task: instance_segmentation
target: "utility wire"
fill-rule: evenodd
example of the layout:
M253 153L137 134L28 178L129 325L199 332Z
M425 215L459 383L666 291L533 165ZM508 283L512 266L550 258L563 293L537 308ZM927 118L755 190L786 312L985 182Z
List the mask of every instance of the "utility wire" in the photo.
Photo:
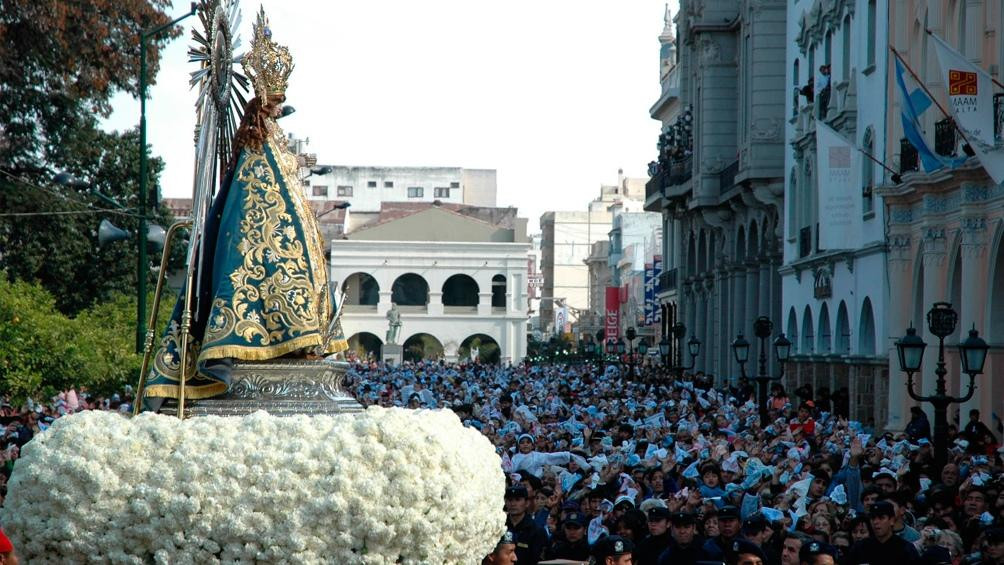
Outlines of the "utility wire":
M109 213L132 217L141 217L137 214L132 213L119 209L93 209L89 210L64 211L44 212L30 212L8 213L0 213L0 217L15 217L38 216L78 215Z

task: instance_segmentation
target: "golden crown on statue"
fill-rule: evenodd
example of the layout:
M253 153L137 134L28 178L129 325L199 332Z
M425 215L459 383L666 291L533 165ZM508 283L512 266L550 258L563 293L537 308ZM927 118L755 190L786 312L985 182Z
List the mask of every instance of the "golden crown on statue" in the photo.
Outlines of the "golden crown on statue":
M289 76L294 66L288 48L272 41L272 35L268 20L262 7L253 29L253 35L249 50L245 55L242 62L245 72L251 80L256 96L263 98L268 95L279 95L284 94L288 85Z

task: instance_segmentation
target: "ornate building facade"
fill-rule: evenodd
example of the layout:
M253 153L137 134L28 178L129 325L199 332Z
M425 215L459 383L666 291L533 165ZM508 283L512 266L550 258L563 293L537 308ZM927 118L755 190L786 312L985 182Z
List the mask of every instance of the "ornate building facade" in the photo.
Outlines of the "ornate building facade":
M935 301L949 302L960 316L955 334L946 338L949 394L964 394L968 377L960 376L959 352L954 346L974 327L991 346L984 374L977 378L977 394L963 406L950 408L949 419L958 408L965 423L969 408L980 408L984 423L995 429L994 415L1004 415L1004 199L1004 188L992 181L973 156L961 168L927 174L917 169L917 155L906 142L887 145L884 157L902 173L902 184L887 184L879 190L887 206L890 292L888 338L881 343L895 360L894 342L912 322L929 346L917 388L927 395L934 390L938 338L929 334L924 317ZM964 0L908 0L889 4L890 40L941 105L946 106L946 90L932 42L924 30L929 29L1000 81L1004 50L1004 12L999 2ZM909 419L909 406L915 403L906 395L904 375L893 361L888 403L887 427L901 430ZM927 143L940 153L964 155L953 130L944 126L944 117L935 109L924 114ZM894 85L886 87L890 106L886 124L889 140L899 140L903 137ZM996 130L1000 144L1000 102L995 103Z
M781 332L781 245L784 186L785 38L786 3L782 0L681 0L674 31L667 13L667 28L660 37L662 95L649 114L663 123L658 160L649 167L652 178L646 188L647 209L663 211L666 267L660 298L666 327L680 321L687 326L687 337L696 336L704 344L695 368L725 379L736 379L740 373L730 345L739 332L751 336L753 320L762 315L773 319L776 334Z
M883 422L889 388L887 306L889 294L885 247L885 211L873 188L888 182L889 173L865 155L881 157L887 149L885 97L874 94L886 91L888 55L887 1L883 0L799 0L788 5L787 116L786 177L783 284L784 330L793 345L786 381L790 390L809 383L816 394L837 393L853 411L850 416L863 422ZM821 128L830 128L846 141L850 179L829 177L829 161L819 166L818 155L829 158L825 148L817 148L817 130ZM836 194L849 187L852 194Z

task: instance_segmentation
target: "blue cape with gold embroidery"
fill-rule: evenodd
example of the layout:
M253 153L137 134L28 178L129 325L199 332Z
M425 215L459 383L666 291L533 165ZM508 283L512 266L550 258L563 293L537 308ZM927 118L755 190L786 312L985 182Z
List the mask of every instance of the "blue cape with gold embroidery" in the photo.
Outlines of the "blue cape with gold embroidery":
M231 178L224 183L212 206L204 234L202 273L194 300L189 342L186 398L204 398L224 393L229 385L227 371L213 370L213 364L226 365L226 359L264 360L323 345L332 302L328 287L324 257L316 220L297 183L296 157L276 145L278 139L262 146L262 151L242 150ZM180 376L180 323L183 303L180 297L152 364L145 391L147 397L178 397ZM340 336L329 345L327 353L343 350L348 346Z

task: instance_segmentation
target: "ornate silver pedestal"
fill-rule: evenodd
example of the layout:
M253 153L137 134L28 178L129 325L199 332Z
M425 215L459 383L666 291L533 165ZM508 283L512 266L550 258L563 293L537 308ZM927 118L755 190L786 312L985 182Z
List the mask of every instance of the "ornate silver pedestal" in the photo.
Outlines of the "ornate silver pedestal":
M230 391L223 395L208 399L186 400L185 417L210 415L227 416L244 416L263 409L273 415L280 416L352 413L364 410L361 405L341 389L341 384L349 364L341 361L278 359L259 362L237 362L233 367ZM163 414L177 415L177 401L169 400L158 411Z

